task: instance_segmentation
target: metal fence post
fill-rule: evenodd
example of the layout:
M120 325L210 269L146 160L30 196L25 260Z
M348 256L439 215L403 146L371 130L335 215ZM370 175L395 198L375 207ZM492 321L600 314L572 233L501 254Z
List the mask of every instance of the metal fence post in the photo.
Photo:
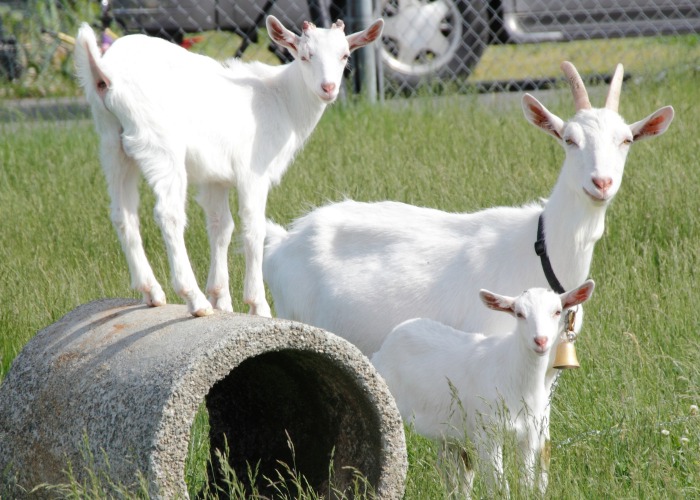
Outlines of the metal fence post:
M361 83L361 90L369 102L376 103L377 99L377 78L376 55L376 47L372 46L368 46L361 50L358 55L358 64L359 80ZM359 25L366 28L373 21L372 16L372 0L356 0L356 8L359 20Z

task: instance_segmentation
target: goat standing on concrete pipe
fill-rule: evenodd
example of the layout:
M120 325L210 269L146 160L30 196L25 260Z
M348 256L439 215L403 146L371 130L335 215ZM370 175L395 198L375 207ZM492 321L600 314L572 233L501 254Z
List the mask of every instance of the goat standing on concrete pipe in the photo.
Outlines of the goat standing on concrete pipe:
M564 62L561 67L570 81L577 114L567 123L550 112L532 96L525 93L522 102L526 119L553 137L563 146L566 156L557 181L547 202L518 207L500 207L469 214L456 214L394 202L361 203L350 200L321 207L295 221L288 232L275 223L268 223L264 266L264 274L279 316L327 329L351 341L368 356L377 350L394 326L413 317L430 318L463 331L479 331L489 335L510 330L514 324L512 317L474 306L472 299L482 287L513 295L531 287L550 287L533 247L538 235L538 222L542 222L548 256L556 277L566 290L579 285L588 277L594 246L603 233L605 212L620 187L626 159L631 143L663 134L673 119L674 111L669 105L628 126L617 112L623 73L621 64L617 66L604 109L592 109L582 81L572 63Z
M274 16L267 17L267 29L273 41L290 51L295 60L288 65L276 66L232 60L222 64L210 58L194 54L163 40L136 34L117 40L102 57L91 28L84 23L77 36L75 57L78 76L89 101L100 138L100 155L112 201L111 215L129 266L133 288L142 292L146 303L155 307L166 303L165 295L148 262L141 241L138 218L138 175L139 169L156 194L155 217L165 240L174 289L187 303L189 312L197 317L212 313L212 307L231 312L227 252L234 226L228 200L229 188L237 186L246 264L244 299L253 315L270 316L262 276L262 258L265 229L265 208L269 186L277 184L293 159L315 127L327 105L336 99L350 53L380 37L384 21L377 20L365 30L345 37L343 21L338 21L329 29L321 29L305 22L301 37L286 29ZM206 214L211 256L207 286L208 300L198 287L184 243L186 193L188 181L199 186L198 200Z
M524 469L525 484L531 489L538 483L543 494L546 489L548 462L544 443L548 439L549 401L550 392L544 383L549 364L548 354L559 343L559 322L562 312L588 300L594 289L594 281L588 280L578 288L560 295L541 288L530 289L516 297L508 297L481 290L480 297L488 309L507 313L516 320L516 329L502 336L486 336L480 333L466 333L429 319L420 318L407 321L393 329L378 352L372 357L372 362L386 381L405 422L413 423L417 432L431 439L445 440L448 449L462 448L466 436L474 445L484 466L493 466L493 472L485 477L500 479L503 473L501 430L515 433ZM471 486L473 471L467 470L466 485ZM540 481L534 481L538 466L540 471Z

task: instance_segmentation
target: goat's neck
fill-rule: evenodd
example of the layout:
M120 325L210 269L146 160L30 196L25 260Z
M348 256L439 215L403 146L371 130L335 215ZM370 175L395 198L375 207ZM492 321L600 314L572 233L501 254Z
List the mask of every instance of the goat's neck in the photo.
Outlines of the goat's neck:
M319 121L327 105L308 87L304 81L299 62L295 61L284 66L274 85L279 86L279 94L282 98L282 104L287 111L301 142L306 141Z
M526 390L522 391L522 395L528 405L532 406L536 405L539 398L545 397L545 379L549 363L549 355L539 356L523 341L525 334L521 332L517 331L513 334L519 338L503 338L506 355L502 361L507 361L506 368L511 374L509 383L513 384L513 387L519 387Z
M573 192L564 186L563 182L558 182L544 207L544 224L545 240L550 261L557 277L564 288L568 290L581 284L588 276L595 244L603 234L607 204L595 206L586 199L585 194Z

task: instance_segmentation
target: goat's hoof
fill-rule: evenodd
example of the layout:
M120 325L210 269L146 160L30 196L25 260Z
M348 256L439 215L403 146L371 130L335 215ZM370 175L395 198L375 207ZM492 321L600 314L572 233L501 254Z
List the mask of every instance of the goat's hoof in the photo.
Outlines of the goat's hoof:
M213 309L211 305L207 299L201 294L201 297L193 301L192 302L188 301L188 309L193 316L198 317L207 316L213 314Z
M214 309L217 309L226 312L233 312L232 302L230 297L225 298L223 297L217 297L210 295L208 299Z
M201 308L196 310L191 313L194 317L201 317L208 316L213 314L213 308L209 307L205 308Z
M155 293L151 292L143 292L144 303L151 307L157 307L166 305L166 299L165 295L162 291L159 293Z
M198 289L193 288L191 289L185 289L180 291L179 295L186 301L188 310L191 315L198 317L207 316L213 314L213 308L210 302Z
M253 305L250 305L249 314L252 315L256 315L261 317L272 318L270 306L264 303L257 306Z

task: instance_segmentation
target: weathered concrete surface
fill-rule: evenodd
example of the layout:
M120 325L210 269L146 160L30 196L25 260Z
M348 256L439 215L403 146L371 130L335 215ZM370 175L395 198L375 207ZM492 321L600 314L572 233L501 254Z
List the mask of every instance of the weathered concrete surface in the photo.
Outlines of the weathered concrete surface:
M402 497L407 464L402 422L389 391L366 357L346 341L319 329L294 322L223 313L204 318L191 318L182 304L151 308L121 298L93 302L80 307L37 334L18 355L0 388L0 474L9 469L19 485L28 489L40 483L65 483L65 471L69 460L78 478L84 477L85 441L94 459L96 470L104 470L109 460L109 477L118 484L135 484L137 470L144 474L153 497L187 496L183 473L192 424L200 403L207 401L212 449L228 440L231 466L245 479L246 463L260 463L261 474L276 478L277 460L293 465L286 435L294 445L296 467L320 493L327 492L328 468L332 457L335 472L334 487L349 487L352 476L347 465L364 474L382 499Z

